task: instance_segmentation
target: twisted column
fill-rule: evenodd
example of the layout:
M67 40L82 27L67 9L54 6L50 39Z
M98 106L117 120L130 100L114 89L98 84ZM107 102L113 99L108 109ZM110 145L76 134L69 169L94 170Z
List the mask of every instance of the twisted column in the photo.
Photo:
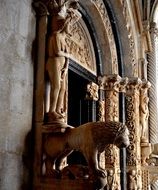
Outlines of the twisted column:
M158 188L158 181L157 181L151 184L151 190L157 190Z
M149 119L149 134L150 142L154 144L157 143L158 143L158 119L157 102L157 96L156 91L157 93L156 76L156 65L155 44L157 29L156 30L156 25L155 23L151 23L150 33L151 35L152 50L148 55L148 68L147 66L148 74L148 79L151 84L151 87L149 91L149 100L150 98L149 105L150 114Z

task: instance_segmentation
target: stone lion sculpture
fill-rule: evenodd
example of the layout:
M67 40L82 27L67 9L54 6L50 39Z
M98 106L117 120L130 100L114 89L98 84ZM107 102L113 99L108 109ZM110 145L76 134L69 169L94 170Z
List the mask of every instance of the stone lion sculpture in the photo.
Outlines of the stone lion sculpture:
M107 144L113 144L120 148L129 146L129 132L126 126L119 122L102 122L90 122L82 125L76 128L72 128L68 127L64 133L52 133L47 136L44 142L44 152L46 155L45 166L46 164L46 174L50 174L52 172L52 168L57 169L55 170L60 170L60 166L64 158L70 154L73 150L77 150L81 152L84 156L88 164L89 170L91 171L92 175L96 175L101 177L105 177L105 172L99 167L97 156L105 150Z

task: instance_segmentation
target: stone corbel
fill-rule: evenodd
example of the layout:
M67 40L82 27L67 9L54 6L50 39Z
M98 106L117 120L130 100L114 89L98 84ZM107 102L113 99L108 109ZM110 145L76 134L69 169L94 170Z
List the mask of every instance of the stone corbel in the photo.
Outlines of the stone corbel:
M92 82L91 82L87 85L87 89L86 98L88 100L92 100L96 101L100 98L99 97L98 93L99 87L96 83Z

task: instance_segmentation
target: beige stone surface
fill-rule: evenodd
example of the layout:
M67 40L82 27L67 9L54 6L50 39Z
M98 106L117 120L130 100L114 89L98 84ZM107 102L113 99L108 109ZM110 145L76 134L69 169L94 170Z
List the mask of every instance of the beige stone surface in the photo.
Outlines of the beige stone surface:
M26 170L24 170L24 166L22 160L22 154L24 150L24 144L25 138L27 134L31 128L32 124L32 111L33 77L33 64L31 56L32 48L32 44L35 34L35 22L31 7L31 1L29 0L22 1L14 0L8 0L4 1L0 1L0 16L1 20L0 25L0 135L1 133L0 142L0 190L17 190L21 188L22 182L28 179L23 180L23 177L26 176Z

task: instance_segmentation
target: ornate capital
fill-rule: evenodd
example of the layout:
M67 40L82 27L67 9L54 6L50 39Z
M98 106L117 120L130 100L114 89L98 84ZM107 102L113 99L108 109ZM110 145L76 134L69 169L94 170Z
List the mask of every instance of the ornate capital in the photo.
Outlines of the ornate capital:
M129 78L128 84L127 84L126 88L126 92L127 96L129 93L131 95L139 92L140 88L142 84L142 81L138 78L132 77L134 78Z
M151 87L151 83L150 82L146 80L142 80L141 90L140 93L143 94L147 94L148 89Z
M48 11L46 3L43 2L39 0L40 1L35 0L37 1L34 1L32 5L35 11L36 11L36 15L39 16L46 16L48 13Z
M65 19L67 16L69 11L73 11L71 10L79 8L78 7L78 0L64 0L60 1L52 0L34 0L33 2L33 6L37 14L38 15L42 16L48 14L55 16L56 16L60 19Z
M119 75L115 74L113 75L106 75L102 77L99 77L98 81L100 89L107 90L114 90L118 92L119 91L119 87L121 86L119 86L121 79L121 77Z
M128 83L128 78L126 77L124 78L122 78L119 85L119 90L120 92L124 92L125 94L126 90L126 87Z

